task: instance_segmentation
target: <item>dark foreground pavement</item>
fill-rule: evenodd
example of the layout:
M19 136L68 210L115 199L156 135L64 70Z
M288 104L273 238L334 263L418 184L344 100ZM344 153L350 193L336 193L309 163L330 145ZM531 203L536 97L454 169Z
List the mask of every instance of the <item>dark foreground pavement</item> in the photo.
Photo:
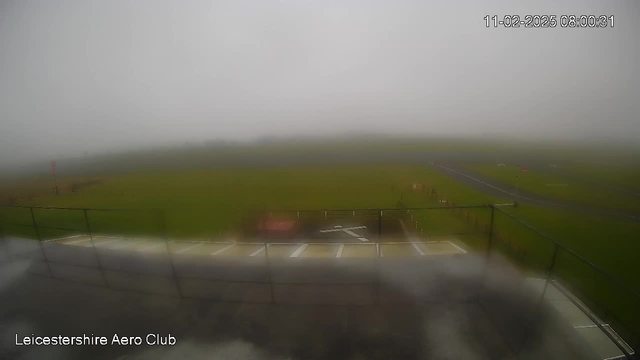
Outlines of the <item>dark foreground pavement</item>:
M173 269L166 255L104 251L100 254L101 266L91 262L91 249L49 244L48 255L56 261L45 264L35 250L3 261L0 270L0 358L13 359L400 359L591 359L589 348L564 321L527 286L518 272L497 258L486 268L485 258L468 255L442 256L419 260L289 259L274 261L268 267L264 259L233 259L217 260L204 256L175 258ZM22 336L81 336L85 333L108 337L109 341L115 336L142 336L143 346L15 346L16 335ZM175 346L150 346L143 343L147 334L172 335L176 340Z

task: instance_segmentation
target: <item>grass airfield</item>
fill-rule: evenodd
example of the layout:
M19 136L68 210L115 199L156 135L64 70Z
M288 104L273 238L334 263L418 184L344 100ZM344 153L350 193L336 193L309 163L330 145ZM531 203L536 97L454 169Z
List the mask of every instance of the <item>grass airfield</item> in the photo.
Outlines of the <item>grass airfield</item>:
M511 192L528 192L548 199L614 210L626 211L633 213L640 214L640 189L633 185L624 183L625 176L633 176L631 171L622 169L622 174L614 175L615 169L580 168L579 170L561 167L555 164L550 164L545 167L529 169L525 172L521 171L523 167L509 164L469 164L464 168L498 181L506 186ZM607 173L610 179L608 185L602 177L601 173Z
M0 195L14 204L64 207L166 209L166 230L171 240L201 237L216 241L238 237L247 220L247 214L282 209L344 209L446 206L443 200L465 205L511 202L508 196L498 197L477 191L426 165L426 161L468 161L468 168L514 187L513 175L522 167L531 168L517 183L521 189L554 199L588 205L636 211L640 206L634 198L589 182L576 182L576 177L588 177L616 188L637 189L636 179L640 166L634 162L635 157L619 149L592 149L582 151L577 147L506 143L452 142L441 141L433 143L387 141L382 143L372 141L363 143L259 145L244 148L206 149L201 148L167 151L162 160L148 161L164 153L150 153L108 157L81 168L61 169L58 179L60 196L53 195L50 176L42 174L2 182ZM634 271L640 244L635 239L640 232L640 222L543 206L522 205L505 210L533 225L639 292L640 282ZM622 294L611 288L596 274L569 259L560 257L558 268L598 302L618 310L617 315L639 325L635 303L627 303ZM94 234L136 236L159 235L158 215L149 211L127 212L90 211L88 215ZM509 246L517 250L531 269L541 272L549 265L552 250L546 241L500 214L495 220L496 234L509 240ZM477 232L459 238L468 250L482 250L485 244L482 232L449 210L415 212L413 216L425 236L452 233ZM42 229L40 234L45 240L87 232L82 211L35 209L34 213L39 226L72 229L76 231ZM298 253L301 258L310 257L370 257L373 253L367 245L345 245L340 253L340 244L328 246L309 246ZM11 224L31 224L29 209L1 208L4 233L35 239L34 229ZM413 245L396 246L389 244L381 251L384 256L422 256ZM233 246L217 254L223 256L260 256L259 246ZM289 257L300 248L295 245L272 246L268 249L276 256ZM535 170L556 163L576 175L571 177ZM186 246L174 251L219 251L227 245L203 245L190 249ZM438 198L411 189L413 183L422 183L437 191ZM489 211L475 210L473 214L482 223L489 223ZM444 251L436 245L419 244L422 253ZM72 192L72 185L92 183ZM496 163L519 164L497 168ZM569 186L549 186L545 184L565 184ZM302 161L307 156L314 160Z

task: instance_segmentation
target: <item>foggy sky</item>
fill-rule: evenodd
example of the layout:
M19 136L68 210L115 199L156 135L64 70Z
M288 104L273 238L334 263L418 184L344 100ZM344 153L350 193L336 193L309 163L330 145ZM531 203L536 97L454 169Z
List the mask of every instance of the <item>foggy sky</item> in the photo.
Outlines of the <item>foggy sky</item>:
M59 156L140 147L162 143L219 139L250 139L266 135L275 136L375 133L412 134L507 134L511 136L600 137L612 140L640 138L640 39L640 4L636 1L532 1L529 7L510 1L470 1L450 2L350 0L335 1L285 0L172 1L0 0L0 164ZM599 14L615 15L615 29L529 29L485 28L483 16L504 14Z

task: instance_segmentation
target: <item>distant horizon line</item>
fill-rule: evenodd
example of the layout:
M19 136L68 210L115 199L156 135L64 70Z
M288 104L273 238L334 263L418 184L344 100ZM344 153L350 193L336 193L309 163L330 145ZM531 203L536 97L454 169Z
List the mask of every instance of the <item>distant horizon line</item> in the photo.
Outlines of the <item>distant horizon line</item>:
M367 141L379 142L401 140L412 142L427 140L436 143L451 141L460 141L501 144L508 145L516 142L520 145L534 145L542 143L547 143L557 145L564 145L577 148L611 146L616 150L640 150L640 143L632 139L584 137L580 138L543 137L529 136L508 136L497 134L454 135L422 134L387 134L370 132L358 134L312 135L287 135L261 136L250 139L236 139L214 138L206 140L187 140L135 146L101 150L79 150L71 153L55 155L47 158L40 155L38 159L20 160L0 164L2 170L11 170L16 171L20 168L26 168L38 166L54 161L75 161L125 155L126 154L142 154L157 151L167 151L187 149L224 147L229 148L256 147L270 145L306 144L310 145L325 141L336 142L353 141L368 146Z

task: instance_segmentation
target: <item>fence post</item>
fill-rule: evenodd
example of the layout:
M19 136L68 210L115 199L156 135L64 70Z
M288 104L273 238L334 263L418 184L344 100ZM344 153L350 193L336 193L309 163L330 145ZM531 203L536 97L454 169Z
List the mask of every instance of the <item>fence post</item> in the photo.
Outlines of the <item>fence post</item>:
M6 257L7 260L10 259L10 250L7 242L6 239L3 226L2 227L2 222L3 218L1 216L0 219L0 241L2 242L4 250L6 253L5 257Z
M484 264L480 275L478 288L476 296L476 301L481 302L481 294L484 288L489 268L489 258L491 254L492 249L492 245L494 216L494 207L495 206L491 205L490 226L490 230ZM474 230L477 226L478 218L476 215L474 218Z
M375 269L375 279L374 300L374 304L379 304L380 302L380 267L381 249L379 240L376 244L376 248Z
M92 246L99 270L101 274L105 286L109 287L104 270L104 269L101 263L98 252L93 239L92 232L89 220L88 218L87 209L82 209L84 214L85 221L86 227L90 237L90 241Z
M555 266L558 250L558 245L554 243L554 250L550 266L547 270L545 278L545 283L541 297L541 301L543 300L549 283L549 278L552 274Z
M275 305L275 301L274 292L272 279L271 272L271 266L269 257L268 252L268 245L266 237L265 236L264 247L265 255L265 259L267 267L267 272L268 280L270 288L271 303Z
M180 298L183 298L183 296L181 288L178 277L176 272L175 267L173 256L170 250L168 242L168 235L166 223L166 217L165 210L158 210L158 217L160 222L161 230L161 235L164 241L166 250L170 261L170 264L175 284Z
M38 228L33 209L33 207L29 207L32 220L34 228L36 232L36 236L42 253L49 272L50 276L53 277L53 274L45 252L44 249L42 242L41 236Z
M491 207L490 220L489 231L489 235L487 252L487 256L489 256L492 248L492 244L494 231L494 215L495 205L492 204ZM477 225L477 217L475 220Z

